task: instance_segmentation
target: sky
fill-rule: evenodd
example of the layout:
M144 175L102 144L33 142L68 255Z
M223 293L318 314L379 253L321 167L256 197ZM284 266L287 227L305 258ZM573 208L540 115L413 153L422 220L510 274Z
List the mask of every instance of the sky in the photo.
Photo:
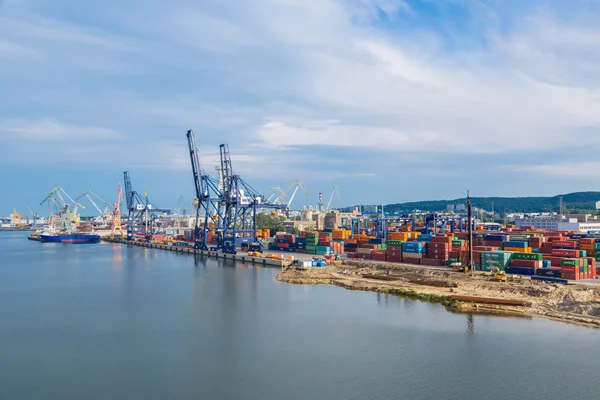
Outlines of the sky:
M0 215L9 214L15 206L24 215L28 206L43 213L49 209L38 204L54 186L62 186L72 197L89 189L113 203L125 169L130 171L135 190L147 190L152 203L163 208L177 208L182 195L189 206L194 190L185 134L188 129L195 131L202 166L213 175L220 143L229 143L234 171L269 198L271 187L287 188L295 178L304 181L309 195L297 194L293 207L317 204L319 191L328 199L335 181L340 189L340 200L334 197L332 206L460 198L468 188L473 196L511 196L546 195L599 189L600 165L600 2L591 0L127 0L112 2L94 0L0 0Z

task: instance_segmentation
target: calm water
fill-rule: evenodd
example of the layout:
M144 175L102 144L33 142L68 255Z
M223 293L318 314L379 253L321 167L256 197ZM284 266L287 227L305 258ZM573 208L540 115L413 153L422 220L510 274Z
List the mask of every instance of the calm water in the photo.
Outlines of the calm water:
M25 240L25 233L0 233L0 399L421 399L600 399L600 331L543 320L497 318L449 314L440 306L372 293L347 291L337 287L288 285L274 280L278 270L209 260L195 260L193 256L109 244L89 245L42 244Z

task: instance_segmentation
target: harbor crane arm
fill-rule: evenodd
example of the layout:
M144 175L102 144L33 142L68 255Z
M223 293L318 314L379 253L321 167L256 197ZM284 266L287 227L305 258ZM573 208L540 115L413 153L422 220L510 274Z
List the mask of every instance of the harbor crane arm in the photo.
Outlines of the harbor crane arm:
M338 203L340 200L339 188L338 186L334 181L333 185L333 189L328 202L327 206L327 210L330 210L331 203L334 195L335 194L337 195Z
M56 186L58 187L53 188L53 190L44 198L40 204L40 206L47 202L48 200L53 199L54 195L56 194L59 189L60 191L60 186Z
M290 197L290 198L287 204L287 208L289 209L297 192L299 188L302 189L306 196L308 197L308 193L305 187L304 186L302 181L297 180L295 181L296 185L295 189L294 191Z

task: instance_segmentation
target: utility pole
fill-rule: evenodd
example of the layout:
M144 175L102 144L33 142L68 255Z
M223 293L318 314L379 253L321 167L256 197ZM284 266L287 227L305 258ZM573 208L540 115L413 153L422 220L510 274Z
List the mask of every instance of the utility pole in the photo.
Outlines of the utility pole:
M559 215L561 221L563 218L563 198L561 195L559 198Z
M472 211L472 207L470 193L471 192L467 191L467 200L468 222L468 236L469 244L468 267L471 272L475 271L474 270L473 257L473 234Z

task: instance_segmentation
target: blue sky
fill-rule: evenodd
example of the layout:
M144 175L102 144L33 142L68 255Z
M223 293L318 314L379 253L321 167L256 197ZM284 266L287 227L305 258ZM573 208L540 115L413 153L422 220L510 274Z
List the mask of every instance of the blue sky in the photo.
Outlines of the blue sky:
M253 0L238 1L194 0L126 0L110 3L94 0L0 0L0 214L36 205L57 184L73 195L90 189L113 202L123 170L130 170L136 190L148 190L151 199L160 207L176 207L181 194L191 201L193 189L185 138L186 129L195 130L203 164L210 172L215 168L219 143L229 143L235 171L268 196L271 186L286 187L293 179L303 179L311 197L298 196L295 207L317 203L318 192L330 193L333 181L340 185L341 205L381 203L460 197L467 188L476 196L550 195L574 191L599 189L600 101L600 5L592 0Z

